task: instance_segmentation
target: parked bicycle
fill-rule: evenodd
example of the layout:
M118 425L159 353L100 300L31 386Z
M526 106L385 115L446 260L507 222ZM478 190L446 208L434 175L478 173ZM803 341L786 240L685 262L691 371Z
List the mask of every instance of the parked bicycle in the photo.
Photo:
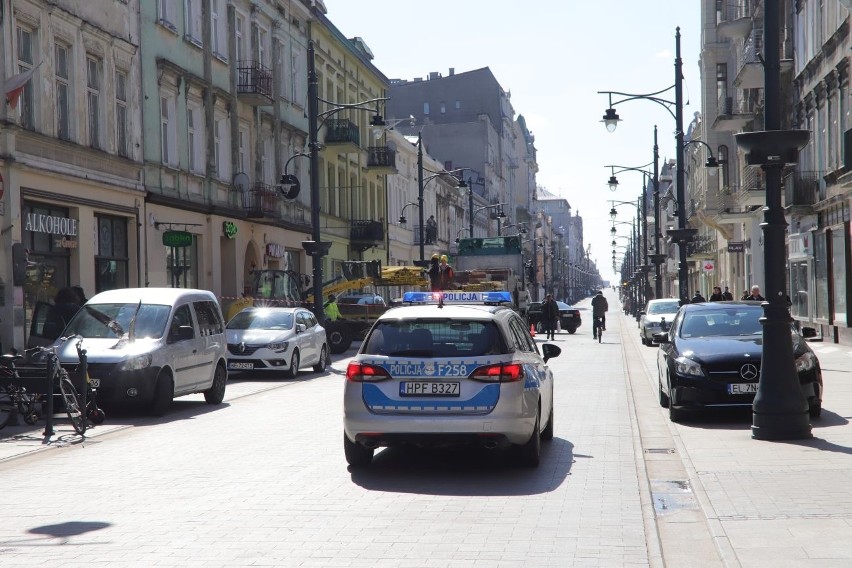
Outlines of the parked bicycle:
M52 397L58 385L64 409L75 431L81 435L85 434L87 426L88 403L84 409L76 389L71 381L67 371L61 367L55 347L37 347L27 350L22 354L16 353L0 356L0 428L6 426L14 412L20 413L28 424L33 424L40 418L39 403L47 402L47 408L52 410L52 399L45 399L45 395ZM45 372L50 374L48 378L49 393L28 393L25 388L20 386L21 377L17 363L23 360L34 361L38 365L45 364ZM82 347L78 343L78 354ZM41 404L43 409L46 404Z

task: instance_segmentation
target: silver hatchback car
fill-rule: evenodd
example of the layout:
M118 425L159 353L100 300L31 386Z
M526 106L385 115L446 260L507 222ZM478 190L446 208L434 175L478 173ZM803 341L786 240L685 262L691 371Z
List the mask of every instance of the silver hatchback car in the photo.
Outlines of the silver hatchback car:
M344 393L344 448L347 461L352 467L370 464L376 448L401 444L432 446L474 444L490 449L515 446L522 464L534 467L539 463L540 441L553 438L553 375L545 363L562 352L556 345L545 344L539 349L522 318L509 307L467 304L405 306L391 309L379 318L365 339L359 352L348 365Z

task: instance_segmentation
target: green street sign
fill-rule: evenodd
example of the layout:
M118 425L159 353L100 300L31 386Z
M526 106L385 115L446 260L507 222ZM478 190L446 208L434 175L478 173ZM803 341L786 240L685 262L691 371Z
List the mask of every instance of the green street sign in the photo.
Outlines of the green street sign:
M162 241L165 246L174 247L184 247L192 245L193 241L193 234L185 231L165 231L162 236Z

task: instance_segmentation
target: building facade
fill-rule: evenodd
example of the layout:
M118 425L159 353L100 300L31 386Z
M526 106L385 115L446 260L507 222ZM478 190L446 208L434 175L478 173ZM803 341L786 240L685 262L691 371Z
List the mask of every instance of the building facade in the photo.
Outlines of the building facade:
M39 302L51 303L58 289L79 284L89 296L102 290L143 285L145 248L137 230L145 218L145 191L143 179L142 120L139 2L135 0L94 3L78 0L45 1L41 0L2 1L0 25L0 77L26 79L15 98L0 108L0 171L3 190L0 203L0 264L3 268L0 286L0 339L3 349L24 347L33 325L33 310Z

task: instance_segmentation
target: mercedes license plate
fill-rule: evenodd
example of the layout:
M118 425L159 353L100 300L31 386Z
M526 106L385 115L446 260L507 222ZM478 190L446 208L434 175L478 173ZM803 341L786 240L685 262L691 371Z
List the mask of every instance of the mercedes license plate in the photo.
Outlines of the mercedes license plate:
M250 370L254 368L253 362L229 362L229 369L240 370Z
M737 383L733 384L728 384L728 393L734 395L752 394L756 394L758 385L757 383Z
M400 396L438 396L457 397L460 393L460 382L412 381L400 383Z

